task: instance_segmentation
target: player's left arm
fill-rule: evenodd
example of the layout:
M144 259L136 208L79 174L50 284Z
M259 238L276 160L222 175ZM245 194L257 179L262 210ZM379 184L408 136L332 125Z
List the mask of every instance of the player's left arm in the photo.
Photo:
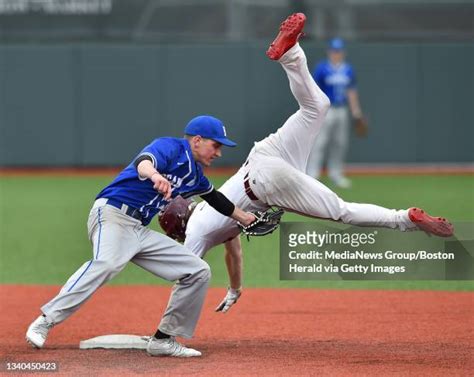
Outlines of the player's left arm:
M207 202L215 209L220 213L233 219L245 225L251 224L256 218L252 213L246 212L241 209L233 204L226 196L217 190L213 189L212 191L204 195L201 195L201 198Z
M349 88L347 91L348 100L349 104L350 111L353 118L358 119L363 118L363 113L360 104L358 93L356 88Z
M227 312L231 306L235 304L241 295L242 289L241 285L242 283L243 256L241 244L239 235L225 243L225 261L229 277L230 284L225 297L219 305L217 306L216 311Z
M353 117L353 123L355 134L359 137L366 137L368 133L368 123L367 119L362 112L359 101L356 89L350 89L347 94L348 94L349 105L351 110L351 113Z
M350 110L351 114L354 119L359 119L364 117L361 107L357 90L356 85L356 76L354 71L352 67L350 66L348 74L350 80L349 85L347 91L347 96Z

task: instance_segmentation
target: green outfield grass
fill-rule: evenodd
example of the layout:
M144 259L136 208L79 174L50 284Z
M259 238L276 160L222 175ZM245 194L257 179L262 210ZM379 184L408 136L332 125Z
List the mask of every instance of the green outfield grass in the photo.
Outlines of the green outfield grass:
M74 271L92 256L86 230L86 222L90 207L97 192L110 181L112 177L51 177L0 177L0 283L37 284L63 284ZM337 190L346 201L368 202L392 208L406 208L414 205L422 207L435 214L443 215L455 222L470 223L463 231L469 236L474 236L474 178L470 176L359 176L353 178L354 187L350 190ZM474 290L474 282L412 281L375 281L359 282L300 281L288 282L279 280L278 233L270 236L252 239L250 243L243 239L245 258L245 268L244 285L248 287L312 287L345 288L424 289ZM165 282L131 264L110 284L167 284ZM227 286L227 278L223 260L223 247L218 247L208 253L206 260L211 264L213 275L212 282L213 286ZM286 214L283 221L314 221L292 214ZM213 177L214 185L219 186L225 179L221 177ZM157 230L157 224L154 220L152 227Z

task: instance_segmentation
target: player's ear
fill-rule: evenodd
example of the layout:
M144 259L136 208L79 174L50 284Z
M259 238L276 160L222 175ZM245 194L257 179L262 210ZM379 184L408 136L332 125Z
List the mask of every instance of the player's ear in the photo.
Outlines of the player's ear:
M200 135L196 135L194 136L188 135L187 138L193 152L197 150L195 149L199 149L200 144L203 139Z
M195 135L192 139L192 143L196 146L197 146L202 142L203 138L199 135Z

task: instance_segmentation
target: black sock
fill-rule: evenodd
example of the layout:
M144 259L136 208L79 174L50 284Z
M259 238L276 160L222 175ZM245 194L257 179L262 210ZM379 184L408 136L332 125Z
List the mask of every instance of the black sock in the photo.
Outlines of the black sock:
M170 335L164 333L159 330L158 329L154 336L157 339L165 339L170 338Z

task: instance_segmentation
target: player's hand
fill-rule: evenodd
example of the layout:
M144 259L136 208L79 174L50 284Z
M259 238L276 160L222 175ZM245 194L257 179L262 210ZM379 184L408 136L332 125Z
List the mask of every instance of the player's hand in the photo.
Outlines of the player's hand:
M225 297L220 304L216 307L215 311L225 313L229 310L231 306L235 304L241 295L242 291L241 287L238 289L234 289L229 287L227 291L227 293Z
M355 132L358 137L366 137L368 133L368 121L366 117L362 115L359 115L361 116L355 118L354 121Z
M251 224L257 220L257 217L251 212L245 212L243 218L243 220L239 222L246 226L250 225Z
M231 216L231 218L235 220L241 224L245 226L247 226L254 222L256 220L256 216L252 213L250 212L246 212L239 208L239 207L235 206L234 211Z
M165 200L171 199L172 189L170 182L167 179L157 172L157 173L153 174L151 178L152 182L154 183L153 188L157 191L162 193L164 197Z

